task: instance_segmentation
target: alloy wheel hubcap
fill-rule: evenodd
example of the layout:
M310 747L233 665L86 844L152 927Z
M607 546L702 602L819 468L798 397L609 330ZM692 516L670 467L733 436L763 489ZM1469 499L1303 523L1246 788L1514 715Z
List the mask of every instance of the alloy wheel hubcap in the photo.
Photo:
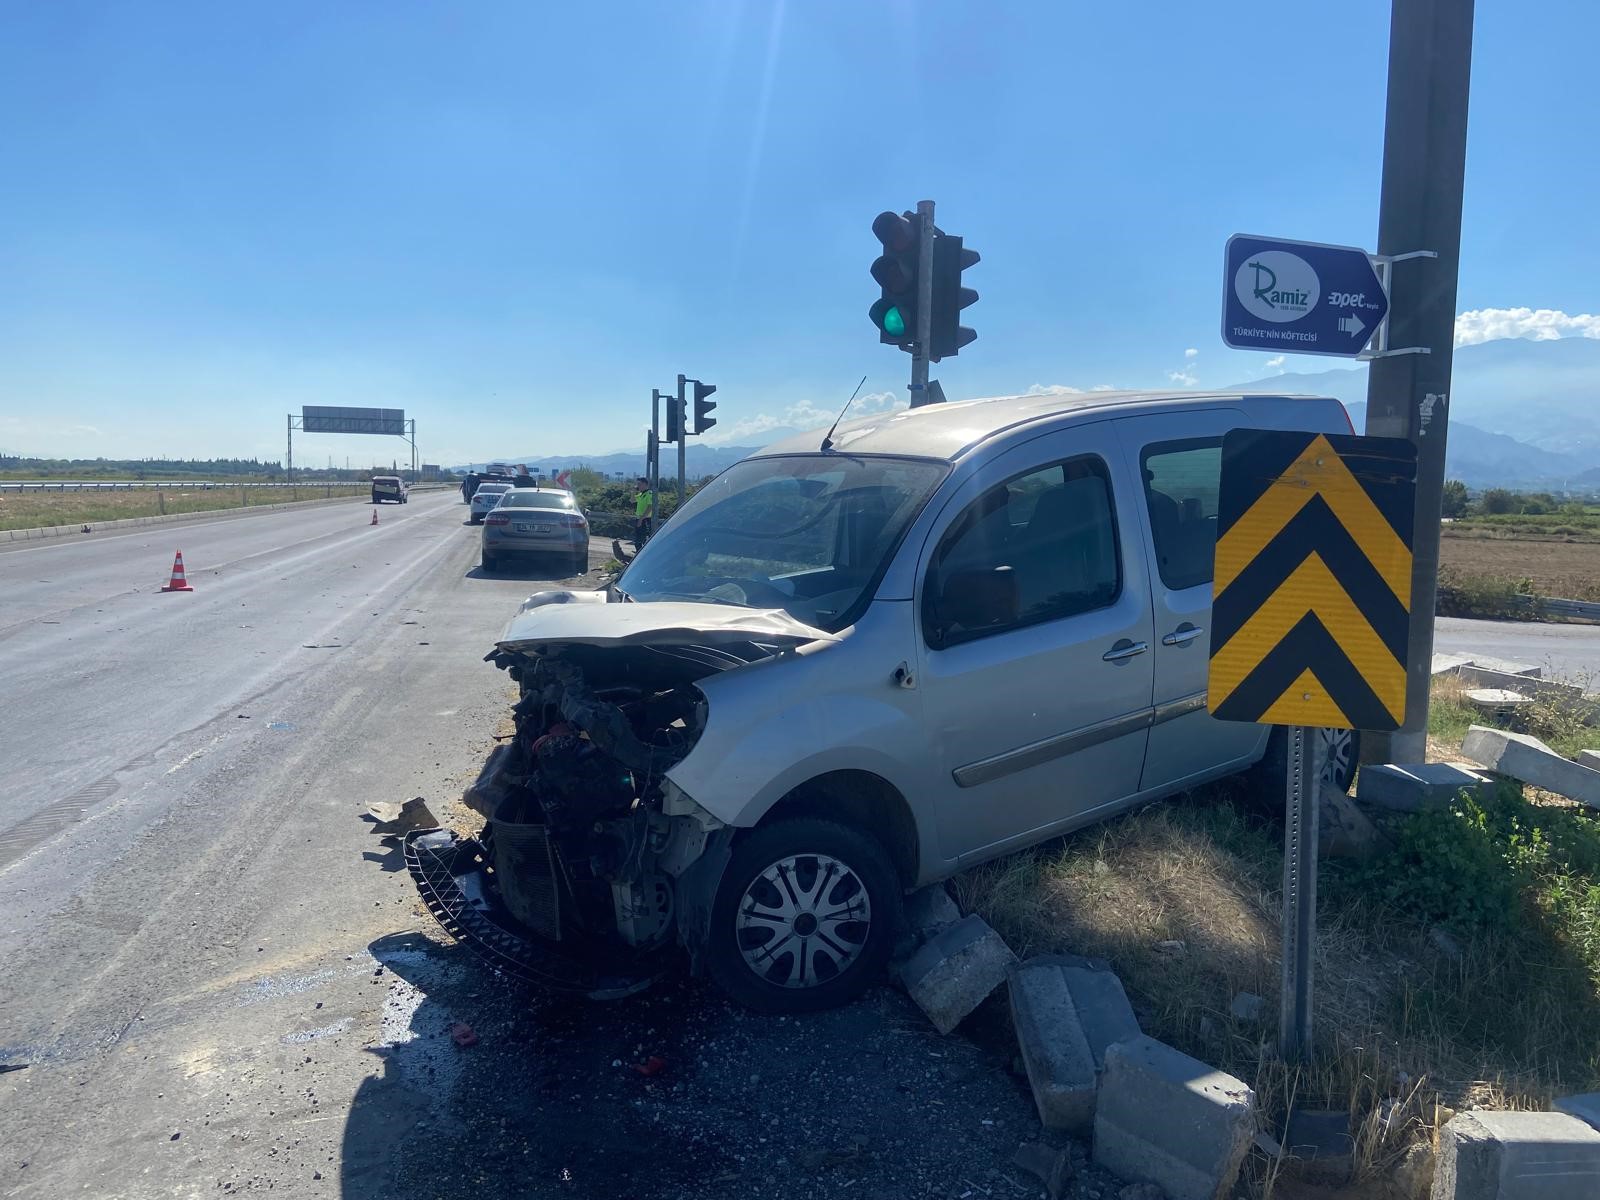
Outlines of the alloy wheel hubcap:
M1337 785L1349 777L1352 752L1352 738L1349 730L1324 728L1319 731L1323 763L1320 780Z
M740 899L735 920L736 944L747 967L764 981L787 988L810 988L824 983L846 971L862 954L871 928L871 904L865 885L855 871L843 862L826 854L799 854L777 860L755 876Z

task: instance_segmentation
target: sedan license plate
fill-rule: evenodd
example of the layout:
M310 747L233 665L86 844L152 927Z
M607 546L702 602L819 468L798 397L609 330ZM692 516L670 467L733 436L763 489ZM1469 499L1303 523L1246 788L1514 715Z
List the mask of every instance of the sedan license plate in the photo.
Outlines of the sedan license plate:
M546 525L542 525L525 522L516 522L513 527L515 532L522 533L544 534L550 532L550 526Z

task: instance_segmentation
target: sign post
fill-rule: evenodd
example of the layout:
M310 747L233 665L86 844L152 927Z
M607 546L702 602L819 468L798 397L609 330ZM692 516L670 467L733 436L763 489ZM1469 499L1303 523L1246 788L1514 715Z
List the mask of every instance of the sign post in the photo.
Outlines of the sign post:
M1280 1047L1286 1058L1309 1058L1312 1053L1312 1005L1320 771L1309 730L1332 728L1385 731L1398 728L1405 718L1416 450L1407 440L1242 428L1228 433L1222 447L1207 706L1217 719L1286 726L1286 789Z

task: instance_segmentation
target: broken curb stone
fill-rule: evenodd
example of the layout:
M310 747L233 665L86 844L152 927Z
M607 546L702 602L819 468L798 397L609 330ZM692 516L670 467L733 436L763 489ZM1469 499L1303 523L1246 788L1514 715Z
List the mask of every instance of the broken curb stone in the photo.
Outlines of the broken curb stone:
M1560 1112L1473 1111L1456 1115L1439 1132L1439 1151L1431 1193L1432 1200L1589 1200L1600 1195L1600 1132L1576 1117Z
M1600 1130L1600 1093L1586 1093L1557 1098L1554 1102L1554 1108L1558 1111L1581 1119L1595 1129Z
M1373 823L1342 790L1332 783L1325 781L1319 785L1319 855L1323 857L1345 858L1364 860L1371 858L1384 848L1386 840Z
M1259 1022L1263 1016L1265 1002L1262 996L1247 992L1240 992L1235 995L1230 1005L1230 1014L1236 1019L1249 1022Z
M1578 761L1581 765L1594 769L1600 770L1600 750L1590 749L1579 750Z
M1315 1110L1291 1109L1282 1144L1295 1173L1306 1179L1332 1182L1347 1179L1354 1167L1354 1141L1350 1131L1350 1116L1347 1110Z
M1138 1027L1119 982L1113 974L1066 966L1049 957L1032 959L1011 970L1008 976L1010 1010L1025 1071L1041 1122L1045 1127L1086 1135L1092 1130L1098 1074L1106 1047L1113 1041L1138 1034Z
M1051 1200L1060 1200L1075 1172L1071 1154L1068 1148L1056 1149L1042 1143L1026 1143L1019 1147L1013 1156L1012 1162L1015 1166L1036 1176L1042 1181Z
M906 924L918 943L923 943L959 922L963 916L943 884L935 884L917 890L905 898L904 905Z
M1255 1133L1254 1093L1244 1082L1144 1035L1109 1047L1095 1117L1093 1155L1096 1163L1127 1179L1157 1184L1174 1200L1220 1200L1230 1192Z
M942 1034L948 1034L1004 980L1008 969L1016 963L1016 957L998 934L976 915L969 915L927 942L899 967L898 975L908 993Z
M1358 774L1357 799L1362 803L1398 812L1413 812L1445 809L1458 794L1465 792L1482 801L1494 793L1495 781L1468 762L1414 764L1374 764L1363 766Z
M1595 808L1600 808L1600 770L1581 765L1558 754L1536 737L1475 725L1469 728L1461 750L1469 758L1492 770Z

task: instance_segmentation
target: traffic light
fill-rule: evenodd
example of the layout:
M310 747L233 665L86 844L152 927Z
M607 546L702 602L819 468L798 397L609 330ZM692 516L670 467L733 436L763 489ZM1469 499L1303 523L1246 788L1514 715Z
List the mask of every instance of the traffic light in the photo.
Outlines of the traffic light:
M917 286L920 235L918 222L913 216L884 211L874 221L871 229L882 245L884 251L872 264L871 275L881 288L880 299L869 308L869 316L880 333L880 342L908 348L915 342L917 327Z
M667 444L679 442L683 436L683 400L681 395L663 394L662 398L665 402L665 429L661 441Z
M980 256L976 251L964 249L962 237L940 234L933 246L931 320L929 358L936 363L944 356L953 356L977 337L973 329L960 325L961 310L980 299L976 291L962 286L962 271L980 262Z
M708 415L717 405L706 398L716 392L717 386L694 381L693 400L693 434L700 435L716 424L716 420Z

